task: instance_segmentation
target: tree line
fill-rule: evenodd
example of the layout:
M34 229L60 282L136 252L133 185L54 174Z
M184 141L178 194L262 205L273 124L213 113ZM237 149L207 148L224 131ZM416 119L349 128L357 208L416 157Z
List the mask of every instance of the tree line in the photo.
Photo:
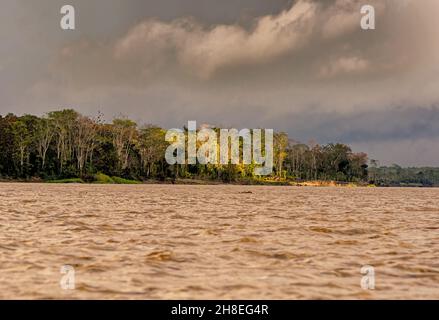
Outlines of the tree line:
M48 113L41 117L30 115L17 116L12 114L0 117L0 179L53 180L71 178L80 178L86 181L94 181L97 174L101 174L140 181L148 180L185 179L206 179L226 182L258 180L253 175L253 165L168 165L165 160L165 152L169 144L165 139L166 130L157 126L149 125L139 125L127 118L116 118L110 123L105 123L101 114L93 118L84 116L72 109L67 109ZM350 147L341 143L321 145L315 143L303 144L290 139L287 134L281 132L274 135L274 171L269 179L280 180L290 179L297 180L329 180L363 182L368 181L368 156L364 153L353 153Z
M429 167L414 167L404 168L396 164L389 166L378 167L377 163L372 160L369 172L369 177L376 185L381 186L410 187L435 187L439 186L439 168Z

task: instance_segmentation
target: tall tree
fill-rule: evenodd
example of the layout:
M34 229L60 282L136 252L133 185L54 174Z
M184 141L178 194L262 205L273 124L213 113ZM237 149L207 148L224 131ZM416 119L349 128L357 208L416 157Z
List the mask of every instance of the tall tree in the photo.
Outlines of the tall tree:
M41 169L45 169L46 159L47 153L52 141L55 134L55 128L53 119L45 118L40 118L37 122L35 136L37 148L37 153L41 160Z
M137 142L137 146L140 156L142 169L145 173L148 178L150 177L154 166L164 159L164 156L167 146L165 139L165 131L159 127L151 126L145 126L140 130L139 137Z
M287 155L287 149L289 141L288 136L286 133L282 132L278 133L275 133L274 136L274 162L276 168L277 176L282 178L283 164Z
M30 148L33 141L33 130L32 125L36 118L34 116L26 115L16 120L12 125L12 131L14 136L15 142L17 148L19 161L20 165L20 174L22 175L24 174L29 163ZM26 168L24 167L26 163Z
M59 169L60 173L62 175L65 164L72 162L73 152L73 143L74 130L76 123L76 121L79 115L75 110L69 109L64 109L66 110L51 112L49 114L49 118L52 119L55 126L56 134L55 141L56 139L56 150L57 156L59 163Z
M82 175L86 163L88 159L92 160L92 156L95 146L96 137L98 129L98 124L93 120L87 117L82 116L78 116L76 120L75 130L73 136L75 156L76 156L77 166L80 175Z
M113 143L115 148L119 163L119 169L123 171L128 167L128 163L130 151L136 137L136 130L137 124L129 119L124 119L120 118L118 119L114 119L112 128L113 130Z

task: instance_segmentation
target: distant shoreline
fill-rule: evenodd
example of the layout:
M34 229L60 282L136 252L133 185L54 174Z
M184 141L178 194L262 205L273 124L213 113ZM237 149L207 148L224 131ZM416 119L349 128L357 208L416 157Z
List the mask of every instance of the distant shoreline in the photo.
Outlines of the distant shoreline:
M357 188L357 187L368 188L438 188L439 186L422 185L418 184L384 185L369 184L363 182L357 183L359 182L327 181L314 180L304 181L297 181L287 180L283 181L269 180L247 180L228 182L199 179L179 179L173 180L169 179L163 180L146 180L142 181L132 180L128 180L121 178L118 182L112 181L101 182L99 181L87 181L77 178L70 179L51 180L35 179L0 179L0 183L18 183L63 184L105 185L200 185L211 186L224 185L247 186L274 186L309 187L334 187Z

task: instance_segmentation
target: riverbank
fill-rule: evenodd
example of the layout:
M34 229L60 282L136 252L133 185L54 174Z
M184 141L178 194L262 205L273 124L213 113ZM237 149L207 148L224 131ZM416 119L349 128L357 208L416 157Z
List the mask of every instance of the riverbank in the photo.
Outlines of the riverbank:
M0 183L37 183L60 184L160 184L191 185L244 185L277 186L315 187L374 187L376 186L365 183L330 181L299 181L284 179L244 179L226 182L225 181L205 179L196 178L192 179L169 179L160 180L156 179L142 180L134 180L113 176L108 176L100 174L91 179L71 178L51 180L46 180L38 178L26 179L0 179Z
M308 187L373 187L385 188L392 187L421 188L437 188L439 185L425 185L412 183L402 184L375 184L364 182L352 182L328 180L296 180L290 179L266 178L240 179L228 182L226 181L196 178L176 179L167 178L162 180L157 179L139 180L128 179L115 176L108 176L104 174L97 174L92 177L84 178L74 178L58 179L54 180L37 178L23 179L10 179L0 178L0 183L38 183L61 184L123 184L127 185L142 184L155 184L196 185L238 185L283 186Z

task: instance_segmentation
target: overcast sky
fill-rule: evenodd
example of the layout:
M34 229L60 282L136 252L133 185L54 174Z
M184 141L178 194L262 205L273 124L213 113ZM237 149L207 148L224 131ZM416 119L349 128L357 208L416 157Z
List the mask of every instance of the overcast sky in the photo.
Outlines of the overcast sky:
M439 165L439 0L221 0L1 0L0 25L0 114L11 112L18 114L30 113L39 115L62 108L73 108L90 117L101 111L108 120L123 113L141 123L151 123L167 127L181 127L189 120L237 128L265 127L288 132L291 138L304 142L315 140L320 143L341 142L351 144L355 151L364 151L383 164L422 165ZM60 9L65 3L76 7L77 25L76 31L64 31L59 27ZM376 7L377 30L365 31L360 28L360 9L362 4L372 4Z

